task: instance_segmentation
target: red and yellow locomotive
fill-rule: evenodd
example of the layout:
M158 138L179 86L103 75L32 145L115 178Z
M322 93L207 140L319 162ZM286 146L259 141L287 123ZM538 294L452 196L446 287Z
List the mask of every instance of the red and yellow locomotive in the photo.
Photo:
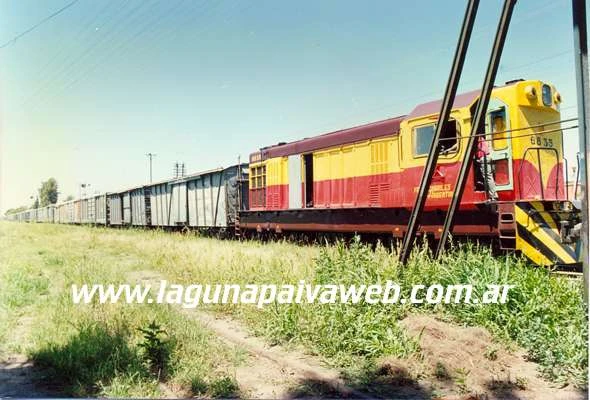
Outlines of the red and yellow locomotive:
M249 175L249 210L240 214L240 228L261 231L277 231L367 232L391 234L396 237L403 237L420 182L440 109L440 100L418 105L407 115L333 132L310 138L263 148L250 156ZM570 238L574 225L578 222L579 214L566 197L562 133L560 129L560 95L552 85L539 81L519 80L494 88L487 113L485 137L490 146L485 160L492 167L497 199L489 199L489 189L474 162L455 221L453 236L498 238L501 248L519 250L539 265L562 264L576 264L577 257ZM444 143L421 220L420 232L436 237L439 233L451 198L471 127L471 119L479 94L478 90L457 96L443 134Z

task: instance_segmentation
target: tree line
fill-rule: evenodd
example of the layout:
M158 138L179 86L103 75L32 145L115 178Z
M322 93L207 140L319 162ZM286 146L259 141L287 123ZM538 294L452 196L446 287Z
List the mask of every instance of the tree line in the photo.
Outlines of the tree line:
M5 215L17 213L29 209L35 209L41 207L45 207L57 203L59 194L58 189L58 184L55 178L52 177L47 180L42 182L32 205L30 206L22 206L15 208L8 209L5 213ZM74 199L74 196L70 195L64 200L68 201Z

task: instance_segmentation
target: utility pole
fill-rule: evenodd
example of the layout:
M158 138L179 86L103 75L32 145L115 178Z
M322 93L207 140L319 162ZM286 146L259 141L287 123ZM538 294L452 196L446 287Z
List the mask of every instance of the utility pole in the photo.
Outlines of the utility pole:
M588 166L587 162L590 157L589 139L590 119L590 86L589 74L586 13L586 9L585 0L572 0L575 68L576 73L579 133L580 158L579 171L581 190L582 212L582 230L580 234L583 248L581 252L582 256L584 284L584 298L588 303L588 288L589 238L590 230L588 218L590 213L588 199Z
M155 158L156 154L155 153L151 153L151 152L146 154L149 158L149 165L150 179L150 183L152 183L152 161L154 156Z
M177 161L175 163L173 168L174 178L178 178L186 176L185 175L185 163L183 162L181 163Z
M85 189L84 192L81 192L83 191L81 190L91 186L91 184L87 183L81 183L79 187L79 198L82 199L82 194L84 193L84 197L86 197L87 192L86 191Z

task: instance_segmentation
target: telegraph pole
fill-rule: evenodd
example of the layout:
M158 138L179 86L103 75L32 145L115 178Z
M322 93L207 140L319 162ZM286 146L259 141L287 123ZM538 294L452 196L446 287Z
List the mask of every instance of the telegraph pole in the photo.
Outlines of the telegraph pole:
M589 74L586 13L586 9L585 0L572 0L575 64L577 91L578 115L580 158L579 177L580 175L582 208L582 225L581 238L583 247L581 252L582 256L584 283L584 299L588 302L588 288L589 238L590 230L588 218L590 213L588 207L588 160L590 157L589 139L590 119L590 86Z
M79 186L79 199L82 199L82 193L84 193L84 197L86 197L87 194L86 189L92 185L89 183L81 183ZM82 192L82 189L84 189L84 192Z
M149 158L149 165L150 179L150 183L152 183L152 161L154 156L155 158L156 154L155 153L151 153L151 152L146 154Z

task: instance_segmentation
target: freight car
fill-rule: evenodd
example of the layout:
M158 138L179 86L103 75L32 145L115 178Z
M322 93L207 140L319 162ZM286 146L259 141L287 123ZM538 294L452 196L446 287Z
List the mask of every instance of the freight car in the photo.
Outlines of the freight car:
M47 223L52 223L54 222L55 214L55 206L53 205L47 205L49 206L42 207L37 209L37 218L36 222Z
M73 224L77 223L75 209L75 200L70 200L56 205L56 215L55 222L63 224Z
M247 187L241 188L242 181L238 178L243 174L247 177L247 164L243 164L222 168L201 172L178 178L144 185L117 192L108 193L106 197L107 201L108 225L115 226L132 226L166 228L185 227L193 229L226 230L234 228L239 210L242 205L241 193L247 193Z
M232 232L235 227L240 209L247 206L247 182L248 164L240 164L225 168L219 168L182 177L130 188L116 192L111 192L65 202L45 208L27 210L8 216L10 220L27 221L52 222L66 224L91 224L98 225L170 228L190 228Z
M247 173L247 164L233 166L229 168L220 168L203 173L190 175L174 181L150 185L151 213L151 226L163 227L183 226L212 229L224 229L235 225L237 214L241 207L240 193L242 193L239 180L239 176Z
M416 106L410 114L297 141L262 148L250 156L249 209L240 213L240 229L261 232L315 231L328 232L368 232L403 237L416 196L435 129L441 101L434 101ZM536 80L519 80L494 88L488 110L485 137L490 149L486 162L493 167L498 200L488 198L486 188L475 162L471 168L469 182L463 195L453 232L454 236L483 237L497 239L501 248L521 251L538 265L564 264L573 265L577 264L577 256L570 236L579 220L579 213L566 196L564 177L563 138L560 128L560 95L552 85ZM443 130L444 143L424 210L420 233L437 238L442 229L445 214L450 202L471 126L471 120L479 95L478 90L456 96L450 117Z

